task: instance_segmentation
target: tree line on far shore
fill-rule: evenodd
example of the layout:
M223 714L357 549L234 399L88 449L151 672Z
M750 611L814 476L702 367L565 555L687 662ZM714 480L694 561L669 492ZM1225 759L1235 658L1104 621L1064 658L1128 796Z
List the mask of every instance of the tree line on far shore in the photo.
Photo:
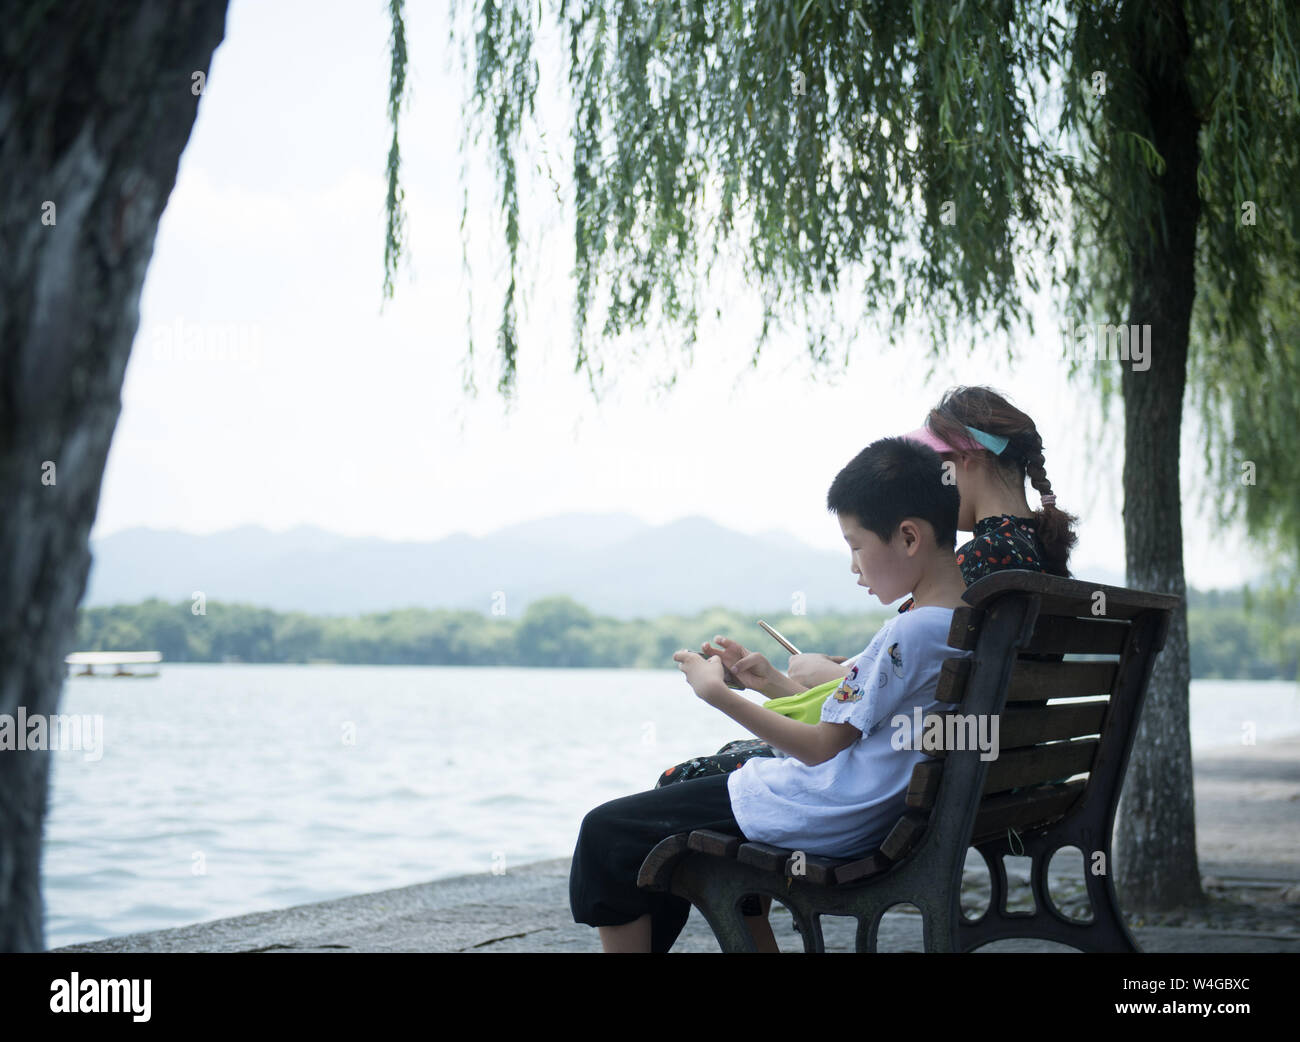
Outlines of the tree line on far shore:
M410 608L355 616L324 616L208 601L205 614L192 614L190 601L171 603L156 598L137 604L81 609L76 651L158 650L167 662L334 663L347 664L569 667L670 667L672 652L720 635L736 639L784 667L787 653L756 626L753 615L720 608L690 614L631 620L597 615L568 597L550 597L533 602L519 616L495 615L467 610ZM1300 603L1261 603L1243 592L1191 590L1188 599L1192 676L1199 679L1295 679L1300 661ZM770 614L763 617L802 650L849 656L861 651L891 611L863 613Z

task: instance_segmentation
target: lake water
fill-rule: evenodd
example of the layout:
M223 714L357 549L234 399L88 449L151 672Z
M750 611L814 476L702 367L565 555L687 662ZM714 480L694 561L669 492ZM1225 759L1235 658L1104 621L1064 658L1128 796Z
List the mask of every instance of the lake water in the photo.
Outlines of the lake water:
M583 814L605 800L651 787L663 768L746 735L737 724L698 700L676 670L591 670L412 667L164 664L157 679L71 678L65 686L60 712L103 716L102 755L96 761L73 749L54 753L43 867L47 946L58 946L479 872L504 872L529 861L570 855ZM1255 721L1258 741L1300 733L1300 695L1294 683L1197 681L1192 684L1191 716L1193 749L1241 743L1242 720Z

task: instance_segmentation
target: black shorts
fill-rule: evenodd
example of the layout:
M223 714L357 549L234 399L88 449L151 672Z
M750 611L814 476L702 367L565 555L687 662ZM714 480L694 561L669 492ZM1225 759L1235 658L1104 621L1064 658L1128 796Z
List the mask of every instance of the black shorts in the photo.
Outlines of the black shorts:
M727 786L728 776L723 774L680 782L609 801L590 811L583 820L571 865L570 900L574 921L595 927L627 924L648 913L651 917L651 951L667 953L690 917L690 902L671 894L638 889L637 876L642 863L653 847L671 835L696 829L710 829L745 837L733 815Z

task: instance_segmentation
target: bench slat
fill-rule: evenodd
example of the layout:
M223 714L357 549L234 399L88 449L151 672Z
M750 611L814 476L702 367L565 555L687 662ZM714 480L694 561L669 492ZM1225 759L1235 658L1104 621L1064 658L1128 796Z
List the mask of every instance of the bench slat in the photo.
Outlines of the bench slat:
M741 837L713 830L695 830L689 834L688 845L690 850L717 857L732 858L767 869L790 874L790 861L797 852L764 844L748 844ZM803 854L803 878L818 885L833 885L835 869L841 865L849 863L849 859L838 859L817 855ZM743 844L752 847L743 858L738 855ZM769 867L780 864L776 870Z
M835 869L834 874L834 881L836 885L844 885L863 880L883 872L893 866L894 862L882 853L878 851L865 857L846 862Z
M1058 778L1067 778L1090 770L1099 745L1096 739L1054 743L1011 751L1000 755L989 767L983 792L985 797L1015 788L1023 788L1048 783Z
M979 606L1009 591L1037 593L1040 599L1040 611L1053 615L1092 616L1095 605L1100 606L1095 594L1099 591L1105 595L1104 608L1105 616L1114 619L1131 619L1148 610L1174 610L1179 600L1169 595L1136 590L1022 570L1006 569L983 577L967 589L964 598L973 605Z
M983 791L985 797L1015 788L1026 788L1089 771L1100 743L1095 738L1076 741L1060 742L1000 752L998 760L989 765ZM917 764L913 770L905 799L907 807L918 810L929 810L935 805L943 769L943 759L933 759Z
M953 610L947 644L954 648L964 650L974 650L977 640L984 613L978 609L962 605Z
M1122 652L1130 630L1129 623L1110 619L1092 618L1075 618L1039 614L1031 640L1024 651L1034 653L1087 654L1117 655Z
M689 850L716 857L734 857L741 862L769 871L792 875L792 860L798 852L794 850L756 842L747 842L736 836L711 830L696 830L689 834L686 846ZM833 858L820 855L803 854L803 878L810 883L825 886L858 879L882 870L893 862L876 854L866 858ZM846 870L843 880L836 875L842 869Z
M983 801L974 826L972 843L978 843L1004 835L1009 827L1023 833L1047 824L1063 815L1083 793L1087 783L1083 780L1076 780L1063 785L1038 787L1027 791L989 798Z
M935 700L943 703L956 704L961 702L965 694L966 684L970 674L971 662L970 658L950 658L943 661L936 689Z
M913 847L925 830L928 819L926 815L909 812L903 815L890 831L881 845L880 852L892 861L901 860Z
M1043 662L1018 659L1013 666L1007 702L1042 700L1056 698L1074 698L1105 695L1113 691L1118 668L1117 663L1105 661L1083 662Z
M905 799L906 806L911 809L928 810L934 807L942 775L943 763L937 760L929 760L916 764L913 769Z
M1050 743L1100 734L1109 700L1098 700L1091 702L1008 710L999 715L998 747L1000 757L1008 750L1036 747L1043 743ZM922 733L912 735L911 740L919 745L926 743L919 749L928 759L939 760L947 756L948 728L954 728L955 749L963 748L962 742L972 746L970 731L970 718L950 724L947 718L964 716L958 711L944 713L927 713L922 716ZM942 730L934 731L930 719L943 720ZM939 742L938 747L930 747L930 741ZM913 718L908 716L909 730Z
M1030 642L1021 652L1040 654L1120 654L1128 635L1129 623L1112 618L1073 617L1048 614L1040 611ZM979 608L963 606L954 609L949 632L948 645L961 650L975 650L984 614Z
M1014 749L1049 741L1055 741L1101 734L1110 699L1099 699L1092 701L1053 705L1041 708L1011 708L1001 714L999 728L999 741L1001 749Z
M694 830L689 834L688 843L688 849L720 857L734 857L739 847L744 840L738 836L712 830Z
M750 841L742 843L737 850L736 859L742 863L767 871L784 874L791 851L786 849L763 843Z
M840 867L849 863L847 859L832 858L819 855L805 855L805 877L808 882L823 886L834 885L836 881L835 874Z
M697 830L689 834L685 849L711 856L731 857L764 870L793 876L793 860L798 851L755 842L750 843L732 835L711 830ZM832 886L860 880L885 870L894 863L876 851L864 857L838 858L808 854L803 855L803 878L810 883L821 886ZM674 843L667 860L675 860L681 845ZM741 846L748 848L741 855Z
M1117 662L1044 662L1019 659L1013 666L1006 699L1008 703L1023 701L1040 701L1052 698L1073 698L1107 694L1112 691L1117 671ZM969 658L946 659L941 668L935 699L948 704L959 704L963 699L972 664Z

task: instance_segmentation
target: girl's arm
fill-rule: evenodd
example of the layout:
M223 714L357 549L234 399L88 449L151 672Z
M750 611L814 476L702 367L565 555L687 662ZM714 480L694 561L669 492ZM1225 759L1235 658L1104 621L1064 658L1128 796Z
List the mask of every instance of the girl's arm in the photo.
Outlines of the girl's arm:
M716 659L705 659L694 652L678 651L674 657L698 696L730 717L757 737L809 766L814 766L832 758L859 738L862 733L852 724L823 722L808 724L789 718L758 705L726 686L722 679L722 664Z
M791 655L787 671L792 680L812 687L847 675L850 668L842 664L847 660L815 653Z

